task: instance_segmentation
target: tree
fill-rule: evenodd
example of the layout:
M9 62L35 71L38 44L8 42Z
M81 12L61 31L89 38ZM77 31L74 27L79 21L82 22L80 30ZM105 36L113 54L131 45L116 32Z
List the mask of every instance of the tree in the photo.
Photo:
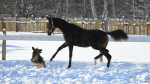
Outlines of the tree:
M108 15L107 6L107 0L104 0L104 7L103 16L106 20Z
M114 0L112 0L112 8L113 14L113 18L116 18L115 11L115 7Z
M133 9L133 20L135 17L135 4L134 0L132 1L133 7L132 11Z
M148 6L146 6L146 0L142 0L144 1L144 8L146 12L146 16L150 17L149 16Z
M97 15L95 9L94 0L90 0L91 2L91 6L92 14L94 19L97 19Z
M55 15L55 17L57 17L59 9L60 9L60 6L61 0L60 0L57 7Z

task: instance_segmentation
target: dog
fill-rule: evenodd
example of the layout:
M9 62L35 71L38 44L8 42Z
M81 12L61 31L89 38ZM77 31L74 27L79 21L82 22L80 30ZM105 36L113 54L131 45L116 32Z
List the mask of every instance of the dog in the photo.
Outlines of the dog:
M43 58L40 54L42 51L42 49L40 49L32 47L33 53L32 52L32 57L30 61L30 62L36 66L37 68L38 69L46 67L45 62Z

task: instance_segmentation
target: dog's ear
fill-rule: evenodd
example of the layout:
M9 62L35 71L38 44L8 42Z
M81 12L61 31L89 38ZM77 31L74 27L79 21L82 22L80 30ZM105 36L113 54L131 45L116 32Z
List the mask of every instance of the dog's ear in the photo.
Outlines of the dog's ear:
M32 50L35 50L34 46L33 48L32 46Z
M39 49L39 52L42 53L42 49Z

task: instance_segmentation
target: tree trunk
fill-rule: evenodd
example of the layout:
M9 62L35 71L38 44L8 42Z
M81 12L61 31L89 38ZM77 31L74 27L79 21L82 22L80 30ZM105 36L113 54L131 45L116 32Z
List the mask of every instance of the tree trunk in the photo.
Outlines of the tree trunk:
M97 15L95 9L94 0L91 0L91 7L92 13L94 20L97 19Z
M114 0L112 0L112 8L113 14L113 18L116 18L115 13L115 11Z
M103 16L105 19L106 21L108 13L107 8L107 0L104 0L104 7Z
M133 3L133 20L135 17L135 11L134 0L133 0L132 5Z

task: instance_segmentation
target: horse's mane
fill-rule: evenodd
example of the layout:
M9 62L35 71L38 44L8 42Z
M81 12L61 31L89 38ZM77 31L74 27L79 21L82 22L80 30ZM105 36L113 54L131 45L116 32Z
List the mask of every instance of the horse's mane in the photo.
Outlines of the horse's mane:
M84 29L79 26L73 23L70 23L70 25L75 26L73 27Z
M54 18L57 19L58 22L65 25L69 25L67 26L70 27L78 29L84 29L79 26L73 23L70 23L60 18Z

